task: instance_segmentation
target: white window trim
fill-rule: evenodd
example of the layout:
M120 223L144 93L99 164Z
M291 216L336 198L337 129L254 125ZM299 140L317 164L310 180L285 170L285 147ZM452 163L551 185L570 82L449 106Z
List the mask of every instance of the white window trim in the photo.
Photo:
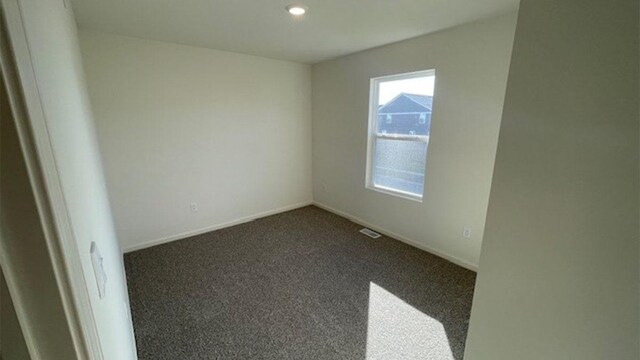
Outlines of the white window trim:
M435 76L435 69L429 70L419 71L394 75L383 76L370 79L370 89L367 143L367 163L366 170L365 187L370 190L418 202L422 202L423 196L395 189L379 186L375 186L373 182L373 160L375 153L375 139L387 139L413 141L422 141L426 143L428 149L429 136L415 135L387 134L378 134L377 129L379 89L379 84L383 82L408 79L418 77Z

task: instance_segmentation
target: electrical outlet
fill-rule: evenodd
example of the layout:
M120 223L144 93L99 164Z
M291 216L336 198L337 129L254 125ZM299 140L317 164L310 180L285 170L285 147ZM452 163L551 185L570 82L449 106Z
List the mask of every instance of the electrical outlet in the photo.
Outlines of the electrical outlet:
M194 202L190 204L190 209L192 213L194 213L198 212L198 204Z
M322 185L322 190L324 194L325 192L325 195L328 191L327 185L324 182Z
M463 230L463 237L469 239L471 236L471 227L465 227Z

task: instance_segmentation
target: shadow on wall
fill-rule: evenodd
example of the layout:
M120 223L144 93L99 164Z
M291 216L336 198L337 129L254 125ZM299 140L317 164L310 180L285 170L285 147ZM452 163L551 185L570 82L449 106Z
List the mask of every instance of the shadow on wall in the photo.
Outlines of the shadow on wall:
M202 354L214 358L300 358L373 359L406 358L444 360L461 360L463 356L475 278L474 273L437 257L387 237L374 240L358 233L361 227L343 218L312 206L210 233L126 254L127 275L140 360L164 358L201 358Z
M24 338L15 310L4 276L0 270L0 342L1 346L0 353L0 359L28 359L30 358Z

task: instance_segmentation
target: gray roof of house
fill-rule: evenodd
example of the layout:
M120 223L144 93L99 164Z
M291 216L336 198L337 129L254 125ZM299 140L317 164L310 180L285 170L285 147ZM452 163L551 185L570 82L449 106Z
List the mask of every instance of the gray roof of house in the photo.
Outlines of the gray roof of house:
M399 94L407 97L417 103L429 109L431 109L433 100L433 96L423 95L404 93Z
M432 108L433 96L423 95L404 93L400 93L385 104L379 107L379 113L384 113L386 112L393 113L409 111L426 111L430 112Z

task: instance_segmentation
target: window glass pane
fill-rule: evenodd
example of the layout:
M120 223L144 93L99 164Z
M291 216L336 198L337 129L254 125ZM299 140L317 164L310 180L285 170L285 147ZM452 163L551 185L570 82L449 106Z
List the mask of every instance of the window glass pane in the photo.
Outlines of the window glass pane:
M369 119L370 146L368 151L369 173L368 185L374 187L422 198L424 187L425 169L431 124L435 81L435 69L415 73L394 75L372 79L371 86L372 96L371 113L373 117Z
M382 139L376 138L374 146L374 154L372 170L372 181L375 186L404 192L422 196L424 184L424 172L426 159L427 143L419 141L411 141L388 139Z
M419 76L411 78L399 80L380 81L378 84L377 125L377 133L408 135L429 135L432 108L435 77L433 74L428 76Z

